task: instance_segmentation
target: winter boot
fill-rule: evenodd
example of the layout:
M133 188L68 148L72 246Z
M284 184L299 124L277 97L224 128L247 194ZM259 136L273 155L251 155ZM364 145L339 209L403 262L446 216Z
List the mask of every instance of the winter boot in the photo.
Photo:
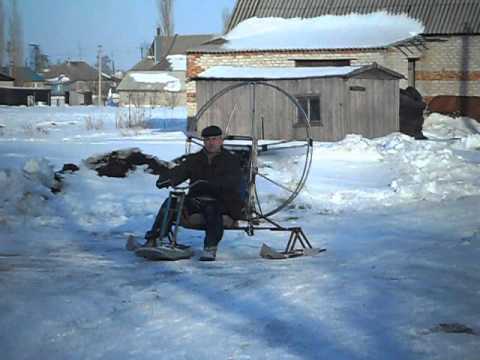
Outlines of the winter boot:
M157 236L153 233L151 231L147 231L145 235L145 239L148 240L141 246L144 247L156 247L157 245Z
M216 257L217 247L207 247L205 248L204 248L203 252L200 258L198 259L201 261L215 261Z

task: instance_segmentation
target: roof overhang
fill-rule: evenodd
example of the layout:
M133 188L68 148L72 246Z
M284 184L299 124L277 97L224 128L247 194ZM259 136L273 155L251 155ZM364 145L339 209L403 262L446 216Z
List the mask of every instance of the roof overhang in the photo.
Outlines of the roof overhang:
M387 74L394 79L405 79L403 75L387 68L381 66L376 63L368 65L329 67L267 67L247 67L219 66L213 67L201 73L196 77L191 80L209 80L230 81L234 80L255 81L282 80L291 80L315 78L333 78L331 77L344 78L359 77L365 73L375 71L380 71Z

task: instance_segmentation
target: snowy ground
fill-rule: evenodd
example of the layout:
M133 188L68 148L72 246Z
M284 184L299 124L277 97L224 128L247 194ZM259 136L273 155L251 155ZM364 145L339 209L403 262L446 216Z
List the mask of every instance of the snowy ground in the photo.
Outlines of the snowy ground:
M268 262L257 255L262 242L281 249L287 241L282 234L259 232L253 239L240 232L227 232L215 263L201 263L194 259L176 262L146 262L124 249L128 233L141 234L148 229L167 191L154 189L155 178L139 169L124 179L101 178L81 164L89 156L122 148L137 147L166 161L184 152L184 136L178 131L185 116L184 109L157 110L143 116L154 129L141 130L119 129L114 124L128 115L117 115L118 109L89 107L55 108L0 108L0 285L0 345L2 359L464 359L477 360L480 348L480 334L480 222L478 215L480 208L480 126L467 119L454 119L434 114L427 119L425 133L432 141L416 141L397 133L373 141L353 135L338 143L316 143L312 170L305 189L292 207L275 218L281 222L301 225L314 245L327 248L327 252L315 257ZM50 192L53 170L59 170L65 162L80 164L80 172L65 176L64 190L56 196ZM199 250L202 246L202 233L184 230L179 237Z

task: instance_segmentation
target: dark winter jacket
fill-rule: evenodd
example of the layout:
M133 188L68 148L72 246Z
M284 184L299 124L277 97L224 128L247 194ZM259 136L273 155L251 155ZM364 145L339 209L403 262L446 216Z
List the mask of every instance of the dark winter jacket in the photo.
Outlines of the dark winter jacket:
M212 159L209 165L206 149L203 149L198 152L181 157L177 162L178 165L169 171L169 178L173 186L175 186L190 178L190 185L199 180L205 180L209 183L202 183L190 189L188 197L209 196L213 197L221 202L226 212L235 220L242 219L242 214L243 202L240 195L242 178L240 162L237 156L222 148L221 152Z

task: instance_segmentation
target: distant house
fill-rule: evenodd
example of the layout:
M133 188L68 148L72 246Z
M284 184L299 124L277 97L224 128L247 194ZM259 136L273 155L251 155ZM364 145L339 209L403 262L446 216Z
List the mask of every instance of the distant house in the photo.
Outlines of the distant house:
M42 74L48 83L52 88L52 96L56 97L52 103L64 103L72 105L89 105L97 102L99 81L98 71L83 61L68 61L62 64L54 65L47 69ZM117 87L118 80L102 72L102 102L106 99L110 89Z
M0 87L10 87L14 86L14 78L0 72Z
M31 71L20 71L16 67L16 73L20 80L19 83L23 86L16 86L16 79L7 75L0 73L0 105L20 106L23 105L32 106L40 103L49 104L50 93L50 89L46 87L42 87L43 81L36 81L42 78ZM20 68L24 70L28 68Z
M297 100L305 110L310 119L312 137L317 140L328 141L340 140L350 133L356 133L371 138L382 136L399 131L399 112L391 109L399 109L399 82L404 76L374 63L368 66L325 67L315 68L229 67L222 66L210 68L196 77L197 97L198 107L203 106L213 95L230 86L237 88L218 98L190 130L195 131L210 125L216 125L227 130L230 135L251 135L251 101L252 91L249 86L238 86L255 80L275 86L295 95ZM304 120L303 115L291 100L282 93L265 86L258 85L255 91L256 101L255 113L258 133L260 138L269 139L298 139L305 135L303 126L299 126Z
M41 75L35 72L27 67L16 67L14 71L15 75L15 85L17 86L24 87L41 88L45 87L45 78Z
M183 35L176 34L172 37L160 36L158 30L151 50L155 63L153 70L170 70L181 67L186 71L186 55L188 50L196 47L212 39L215 35L209 34ZM182 60L184 61L182 66Z
M127 106L155 106L174 107L182 105L186 103L185 92L185 71L132 71L127 73L118 86L117 91L120 97L120 105Z
M148 55L129 70L119 85L117 90L120 97L120 105L125 106L133 105L166 106L180 106L186 104L186 97L185 78L187 65L186 62L186 53L189 48L195 47L213 38L213 35L176 35L172 37L161 36L157 30L157 34L153 42Z
M229 32L247 19L275 17L286 18L312 18L325 15L368 14L378 11L386 11L392 14L405 14L422 22L425 28L422 34L423 43L413 43L407 47L392 47L382 60L383 52L371 52L371 61L375 61L402 73L408 80L408 85L416 87L429 103L435 96L480 97L480 1L464 0L444 0L440 1L420 0L381 0L375 1L353 0L337 0L333 1L315 0L285 1L273 0L237 0L235 7L228 26ZM357 51L341 51L330 49L316 52L297 51L281 61L280 67L284 64L292 66L300 62L310 66L324 60L350 60L353 65L363 60L364 56ZM246 53L245 57L252 58L256 54ZM264 53L265 57L273 52Z

